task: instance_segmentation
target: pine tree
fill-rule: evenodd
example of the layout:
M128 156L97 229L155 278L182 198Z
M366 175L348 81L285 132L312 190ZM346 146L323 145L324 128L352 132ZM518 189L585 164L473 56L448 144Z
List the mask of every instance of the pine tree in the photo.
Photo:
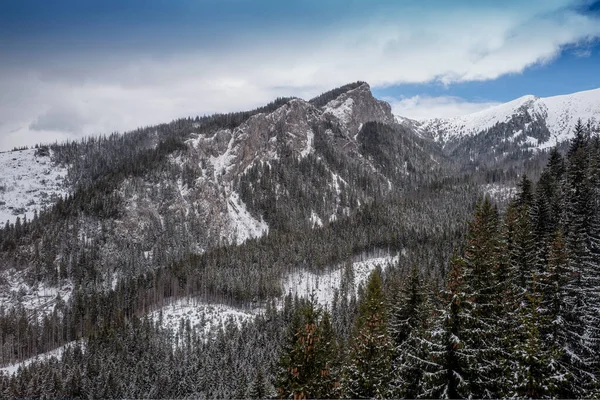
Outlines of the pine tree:
M355 331L350 350L350 354L344 369L343 390L344 396L351 398L384 398L389 396L388 388L390 380L390 371L392 358L393 346L388 334L387 321L387 313L382 283L378 273L374 271L371 275L367 284L364 295L361 301L359 314L356 323Z
M265 378L263 373L262 368L259 368L256 375L249 392L250 399L263 399L267 397L267 390Z
M298 307L289 327L287 343L280 358L278 380L277 384L279 398L328 398L334 396L338 383L335 373L332 369L336 356L336 345L329 315L316 304L316 300L313 298Z
M547 342L543 336L544 329L550 325L550 312L542 307L542 295L538 292L534 277L531 291L527 292L527 305L519 309L518 322L516 335L518 339L512 351L515 360L511 373L512 382L510 396L534 398L554 397L559 393L558 389L566 380L566 375L560 363L561 351L553 344Z
M416 264L412 269L408 282L399 291L391 306L390 311L389 331L395 347L393 365L393 384L392 393L394 397L417 398L422 391L424 364L427 357L423 340L427 326L430 310L428 298L423 286Z

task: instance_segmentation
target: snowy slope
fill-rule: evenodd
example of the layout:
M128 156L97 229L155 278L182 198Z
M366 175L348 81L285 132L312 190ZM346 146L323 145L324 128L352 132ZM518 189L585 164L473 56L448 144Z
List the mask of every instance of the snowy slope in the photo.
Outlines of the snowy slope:
M536 145L540 148L550 147L572 137L572 130L578 119L585 121L590 120L600 123L600 88L566 95L543 98L527 95L506 103L474 113L455 117L430 119L413 122L420 132L427 132L436 140L443 143L468 136L476 135L500 123L509 122L513 117L527 112L534 119L543 121L550 132L551 138L546 142ZM397 121L407 121L402 117L397 117Z
M37 355L37 356L8 366L0 369L0 374L5 373L9 375L12 375L16 373L20 367L25 367L35 362L40 362L49 360L53 358L60 360L65 350L70 347L74 347L77 343L75 340L51 351ZM81 341L80 344L83 350L85 350L85 346Z
M344 269L341 265L331 271L322 274L318 274L307 271L298 271L287 276L283 283L283 294L288 294L297 295L302 298L309 298L313 293L318 303L325 306L330 306L333 300L335 290L340 288ZM354 286L355 294L360 285L366 282L370 274L378 265L384 270L388 265L398 261L398 256L387 256L383 257L369 258L363 261L356 262L351 265L354 273Z
M68 170L52 163L50 156L36 156L36 149L24 150L0 153L0 223L4 224L8 220L14 223L19 216L22 220L26 214L28 219L32 218L35 210L40 210L53 204L58 197L66 195L68 192L64 182Z
M257 315L264 313L265 308L241 309L222 304L211 304L192 298L184 298L149 314L150 318L157 324L162 313L162 327L171 330L174 345L179 344L175 335L182 325L189 322L191 328L201 332L202 336L208 339L210 334L216 330L221 329L229 323L233 323L239 326L244 322L252 319ZM297 295L302 298L309 298L314 293L317 303L330 308L334 293L340 286L344 269L340 264L328 272L320 274L304 271L295 272L285 277L282 282L282 287L284 295L288 294ZM398 260L399 256L372 257L352 263L352 269L354 277L354 288L355 294L360 285L365 283L372 271L378 266L384 269ZM279 301L278 307L283 307L283 301Z
M40 321L47 314L52 313L59 302L67 302L71 295L73 289L71 284L65 284L60 287L49 286L47 283L36 283L32 285L28 284L24 276L27 271L16 271L14 268L0 273L0 281L4 282L0 287L0 306L6 310L20 305L30 312L36 311Z
M546 113L546 124L554 138L554 143L561 142L572 138L572 129L579 118L583 121L592 120L597 124L600 123L600 88L598 89L580 92L574 94L558 96L541 99L540 106L540 113ZM545 105L545 110L541 107Z

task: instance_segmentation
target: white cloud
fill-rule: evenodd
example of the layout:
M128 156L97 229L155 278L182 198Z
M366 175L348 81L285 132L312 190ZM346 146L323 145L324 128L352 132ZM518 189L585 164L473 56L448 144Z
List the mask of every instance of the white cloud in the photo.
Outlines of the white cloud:
M592 55L592 51L589 49L576 49L578 50L574 50L573 53L576 57L582 58L586 58L591 56Z
M514 7L501 2L479 2L448 10L425 6L370 16L343 27L327 27L302 33L281 31L276 39L244 40L244 47L172 51L162 56L139 55L134 49L128 54L71 54L33 63L19 69L0 68L0 150L23 144L94 134L128 130L191 115L242 110L263 104L278 96L293 95L306 98L342 84L363 79L376 87L405 83L441 82L449 85L458 82L494 79L505 74L521 72L529 66L547 62L556 57L566 45L588 41L600 35L600 24L596 18L575 13L561 0L547 0ZM438 115L476 110L481 104L443 97L402 99L394 106L407 116L423 115L427 107Z
M441 118L465 115L480 111L497 105L500 103L492 102L470 102L458 97L450 96L442 96L434 97L417 95L412 97L399 99L388 98L383 99L390 103L394 114L400 116L418 120L433 118Z

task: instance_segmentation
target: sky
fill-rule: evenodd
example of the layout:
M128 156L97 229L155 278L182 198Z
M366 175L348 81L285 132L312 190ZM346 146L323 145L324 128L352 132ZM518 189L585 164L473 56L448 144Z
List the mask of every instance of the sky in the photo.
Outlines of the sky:
M281 95L309 98L340 85L359 80L369 82L375 96L390 102L396 114L412 118L444 117L471 113L530 93L542 97L600 88L600 1L586 0L456 0L384 1L332 0L133 0L129 1L55 0L1 0L0 5L0 151L19 146L81 138L85 136L121 132L182 117L243 110L260 106Z

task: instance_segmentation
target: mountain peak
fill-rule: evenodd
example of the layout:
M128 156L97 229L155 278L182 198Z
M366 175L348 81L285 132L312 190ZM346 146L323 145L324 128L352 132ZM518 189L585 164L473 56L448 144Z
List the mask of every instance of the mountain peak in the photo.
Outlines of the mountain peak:
M391 106L386 102L376 99L371 92L369 84L365 82L357 82L348 89L342 92L322 106L323 113L331 115L337 118L347 129L349 134L352 136L356 135L365 122L380 122L390 124L394 122L394 118L391 110Z
M535 121L543 126L548 136L540 143L536 144L536 147L545 148L567 140L571 137L572 129L579 118L585 121L590 120L594 123L600 122L600 89L596 89L569 94L543 98L531 94L470 114L446 118L435 118L422 120L417 123L420 131L429 133L435 140L444 142L460 140L464 138L481 134L499 124L507 124L511 123L514 127L514 134L525 131L531 121ZM534 142L530 140L530 144Z

